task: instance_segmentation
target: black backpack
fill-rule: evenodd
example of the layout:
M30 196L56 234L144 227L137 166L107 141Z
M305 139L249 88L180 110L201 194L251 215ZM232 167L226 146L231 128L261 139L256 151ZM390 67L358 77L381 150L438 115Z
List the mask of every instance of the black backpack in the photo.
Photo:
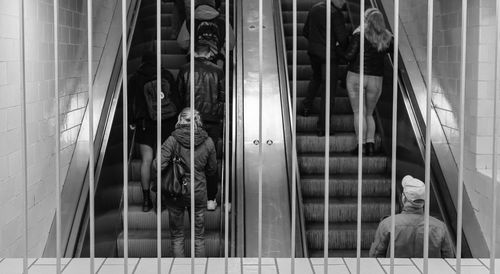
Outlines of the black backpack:
M196 41L205 41L210 44L211 52L215 55L217 55L221 49L223 44L224 34L224 28L221 29L220 19L216 18L216 19L204 21L205 20L197 20L196 23L195 37Z
M173 96L173 88L167 79L161 79L161 92L160 96L161 100L161 118L162 120L173 117L177 115L177 108L174 102ZM149 116L152 120L157 121L157 79L155 79L148 81L144 84L143 90L145 97L146 102Z

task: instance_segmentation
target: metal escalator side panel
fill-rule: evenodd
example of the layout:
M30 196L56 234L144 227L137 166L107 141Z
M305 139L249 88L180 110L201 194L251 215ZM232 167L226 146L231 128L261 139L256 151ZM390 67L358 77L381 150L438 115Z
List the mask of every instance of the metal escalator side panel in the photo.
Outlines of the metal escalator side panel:
M283 118L281 108L281 100L278 77L276 53L276 44L273 20L273 1L263 1L264 46L263 87L263 137L261 141L263 146L263 218L263 257L290 257L289 239L290 227L289 193L283 130ZM244 253L237 256L257 256L258 252L257 240L257 200L259 194L257 186L258 156L258 107L259 66L257 57L258 51L258 26L259 22L257 1L241 1L241 7L242 15L241 20L242 24L237 29L239 41L237 51L241 59L237 60L245 66L238 66L238 77L242 79L236 96L242 96L239 107L242 107L242 116L237 117L243 132L240 145L243 160L237 180L244 180L244 190L238 190L244 197L244 207L238 199L238 210L243 210L244 220L239 220L237 225L245 224L244 236L239 232L239 239L244 238Z

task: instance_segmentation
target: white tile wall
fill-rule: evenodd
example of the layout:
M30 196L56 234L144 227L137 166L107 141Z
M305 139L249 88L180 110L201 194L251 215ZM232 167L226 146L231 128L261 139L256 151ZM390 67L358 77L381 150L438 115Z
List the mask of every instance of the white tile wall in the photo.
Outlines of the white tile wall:
M29 255L34 257L41 256L54 214L55 202L55 118L53 32L53 10L52 1L40 0L26 1L26 81L27 103L28 159ZM22 256L22 217L21 131L19 48L18 1L0 0L0 217L0 257L9 257ZM60 1L60 40L59 44L60 60L59 98L62 110L60 118L61 124L61 158L62 168L60 176L64 179L74 148L81 122L88 101L86 64L87 57L86 0L74 0L72 1ZM113 11L118 0L101 0L94 3L94 59L97 63L100 59Z
M491 57L495 50L495 17L494 0L468 1L467 57L466 112L466 159L466 187L486 239L490 239L491 203L491 187L493 132L492 128L495 85L495 60ZM458 142L458 103L460 55L461 0L439 0L434 2L434 25L433 92L433 101L448 140L455 148ZM401 14L403 25L409 37L422 74L426 76L426 42L427 16L420 16L427 13L427 2L421 1L406 0L401 2ZM500 251L500 241L496 249ZM454 154L459 151L454 149Z

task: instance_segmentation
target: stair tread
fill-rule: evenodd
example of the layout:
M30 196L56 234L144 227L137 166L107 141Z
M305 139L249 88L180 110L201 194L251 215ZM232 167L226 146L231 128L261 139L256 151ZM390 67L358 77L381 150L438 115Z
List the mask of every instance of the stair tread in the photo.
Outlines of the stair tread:
M330 206L340 205L345 204L357 204L357 197L337 197L333 198L329 198L329 202ZM363 205L368 204L390 204L391 202L387 198L387 197L382 196L380 197L363 197L362 200ZM315 204L324 205L324 198L322 197L314 198L316 197L311 197L307 198L304 198L303 204Z
M157 238L157 231L155 230L129 230L128 236L130 241L131 240L152 239L156 240ZM220 236L220 232L218 231L205 231L205 238L214 237L219 238ZM170 230L163 230L162 233L162 240L170 240ZM120 232L117 238L118 241L123 241L124 237L124 231ZM185 230L188 232L191 230L189 228ZM190 237L185 237L188 238Z
M330 175L329 181L336 180L358 180L358 175L356 174L337 174L333 175ZM363 174L363 181L366 180L386 180L390 181L390 176L385 174ZM301 181L318 180L324 180L324 175L314 174L307 174L309 175L305 175L301 176Z
M357 223L355 222L344 222L346 223L338 222L329 222L329 231L342 230L357 230ZM309 230L316 232L323 232L324 230L324 222L308 222L310 223L306 224L306 229ZM378 228L379 222L362 222L362 231L375 230Z

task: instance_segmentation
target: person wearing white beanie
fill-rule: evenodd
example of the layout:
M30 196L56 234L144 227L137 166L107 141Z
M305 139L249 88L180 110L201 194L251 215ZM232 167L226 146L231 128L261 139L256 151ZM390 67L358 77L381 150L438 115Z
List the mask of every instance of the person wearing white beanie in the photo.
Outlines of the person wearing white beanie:
M419 258L423 257L424 236L424 213L426 186L422 181L407 174L401 181L403 191L401 195L403 207L402 212L394 216L395 228L395 257L400 258ZM441 221L431 216L429 218L429 258L450 258L454 257L454 252L449 234L445 224ZM375 234L375 239L371 246L370 253L370 257L390 257L390 237L392 218L393 217L389 216L381 221Z

